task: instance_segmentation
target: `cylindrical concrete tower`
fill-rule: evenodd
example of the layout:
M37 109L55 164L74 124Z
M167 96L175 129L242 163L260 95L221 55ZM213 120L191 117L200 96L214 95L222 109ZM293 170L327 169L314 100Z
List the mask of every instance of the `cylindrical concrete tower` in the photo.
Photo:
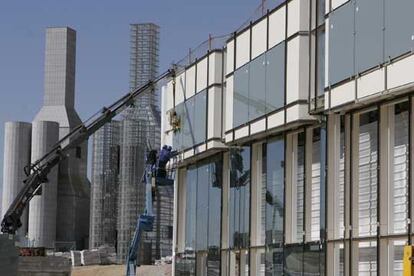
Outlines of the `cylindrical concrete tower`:
M32 246L38 247L55 248L56 232L57 196L58 174L58 170L56 166L48 175L48 182L42 184L40 195L35 195L30 203L29 211L29 216L28 237ZM34 121L32 127L32 151L31 156L33 162L39 159L49 151L59 138L59 124L55 122L43 121Z
M30 164L31 142L31 124L23 122L6 122L5 126L4 155L3 178L2 212L2 219L10 205L16 197L23 185L23 181L26 177L24 171L24 167ZM18 232L19 237L24 237L27 232L27 209L21 217L22 225Z

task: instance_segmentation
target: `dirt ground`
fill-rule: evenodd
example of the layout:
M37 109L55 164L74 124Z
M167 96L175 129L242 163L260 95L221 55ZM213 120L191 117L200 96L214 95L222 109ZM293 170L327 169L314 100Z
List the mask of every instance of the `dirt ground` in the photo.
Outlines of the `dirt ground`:
M70 276L125 276L125 265L109 265L105 266L88 266L74 267ZM137 269L137 276L172 276L172 265L163 265L161 266L142 266Z

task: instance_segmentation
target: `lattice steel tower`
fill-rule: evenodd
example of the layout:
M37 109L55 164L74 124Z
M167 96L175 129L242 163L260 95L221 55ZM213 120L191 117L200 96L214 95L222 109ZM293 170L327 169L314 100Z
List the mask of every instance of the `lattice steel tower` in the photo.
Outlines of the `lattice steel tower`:
M121 145L120 182L118 202L118 241L117 254L120 261L124 261L136 226L138 216L144 211L145 203L145 188L141 182L141 178L144 171L145 153L149 146L154 149L160 149L160 112L158 95L156 87L154 92L145 94L138 98L134 107L127 110L121 124ZM158 75L159 27L151 22L141 24L131 24L130 29L130 89L132 90L144 84ZM161 245L161 227L156 217L154 232L145 234L141 246L141 251L143 263L149 263L160 257ZM172 211L168 220L172 220ZM170 206L169 203L161 206ZM157 202L153 205L156 209ZM165 213L159 207L160 212Z

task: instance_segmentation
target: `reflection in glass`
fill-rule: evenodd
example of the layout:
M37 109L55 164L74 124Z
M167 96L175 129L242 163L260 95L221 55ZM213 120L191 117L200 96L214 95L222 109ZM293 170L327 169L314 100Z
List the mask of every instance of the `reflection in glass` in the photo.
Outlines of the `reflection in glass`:
M390 232L395 234L398 233L403 233L407 232L407 228L408 208L407 209L408 198L409 150L409 121L408 102L395 104L394 109L394 134L391 157L392 157L392 178L390 190L391 196L390 212L391 216L391 227Z
M265 53L250 62L249 73L249 88L248 107L249 121L258 118L266 113L266 77L266 58Z
M196 227L196 209L197 187L197 168L194 166L188 168L187 172L186 187L186 198L185 221L185 251L195 251Z
M249 95L248 91L249 85L249 64L247 64L235 71L234 76L234 93L233 98L234 96L233 103L233 127L237 127L247 122L248 120L248 111Z
M377 250L376 246L377 246L376 242L372 241L373 242L359 242L358 245L358 275L361 276L372 276L377 275Z
M297 137L297 149L296 172L296 229L296 241L300 242L303 241L304 225L304 190L305 168L305 132L300 132Z
M272 112L284 106L285 95L284 90L285 92L285 42L283 42L271 49L266 53L266 106L266 113Z
M359 161L358 176L358 222L359 228L358 230L359 236L369 236L376 235L377 229L377 167L378 139L377 135L378 121L378 112L375 110L360 115L359 147L358 154Z
M283 242L283 236L284 222L283 218L284 210L284 141L282 137L280 137L270 141L264 145L263 154L263 161L266 165L265 171L266 173L266 187L265 196L266 208L265 241L267 245Z
M244 147L237 149L232 149L230 153L230 190L229 213L229 243L231 248L244 248L249 246L249 241L250 195L250 147Z

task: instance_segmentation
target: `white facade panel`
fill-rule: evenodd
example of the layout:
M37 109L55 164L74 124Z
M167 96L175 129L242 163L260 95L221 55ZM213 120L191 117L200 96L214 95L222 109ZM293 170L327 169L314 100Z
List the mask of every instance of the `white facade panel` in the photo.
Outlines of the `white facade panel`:
M235 44L233 39L232 41L228 42L226 48L226 74L229 74L233 72L234 68L234 54Z
M269 129L282 126L284 124L285 114L284 110L282 110L278 112L269 116L268 117L268 129Z
M259 22L255 24L252 28L252 59L262 54L266 51L267 47L267 18L264 18Z
M235 130L235 135L234 135L236 140L242 138L243 138L249 135L249 126L244 126L246 127L243 127L239 129Z
M288 3L288 31L287 35L288 37L300 31L308 31L309 23L309 0L294 0Z
M237 36L236 41L236 69L249 62L250 60L250 29L247 29L247 30Z
M271 14L270 13L269 20L269 49L275 46L281 42L285 40L286 32L285 25L286 27L286 10L285 6L283 6Z
M174 89L172 81L168 82L166 86L163 87L162 92L162 96L161 94L163 106L162 108L163 112L165 112L173 108L174 107L174 103L173 90Z
M184 159L190 158L190 157L194 156L194 151L195 150L191 149L184 152Z
M225 142L228 143L233 141L233 132L231 132L225 135Z
M183 102L184 102L185 96L186 83L186 79L185 72L184 72L177 76L176 75L175 92L175 105L177 105Z
M339 106L344 104L355 100L355 81L351 81L337 87L333 88L330 93L331 101L331 108L334 107Z
M261 120L251 124L251 134L254 134L265 131L266 129L266 118L265 118Z
M331 0L332 2L332 8L333 10L345 3L349 1L350 0ZM327 5L329 5L329 1L327 1Z
M387 81L388 89L392 89L397 87L411 83L414 81L414 77L412 73L413 71L414 73L414 55L408 57L389 65L387 68Z
M207 65L207 57L203 58L205 59L200 60L197 64L197 92L199 92L207 88L207 74L208 70Z
M221 107L222 97L221 88L215 87L214 87L208 90L208 118L207 139L212 139L210 138L217 137L217 138L221 137L221 120L222 116Z
M195 154L201 153L207 150L207 146L204 142L202 145L197 146L195 150Z
M357 80L357 97L359 98L363 98L380 92L385 90L385 70L382 68L361 77Z
M288 123L300 120L312 119L312 116L309 115L308 110L308 105L306 104L298 104L288 108L286 111L286 119L287 123Z
M191 97L195 94L195 84L196 72L195 65L194 65L187 69L185 75L186 75L185 80L185 98L187 99Z
M208 85L216 84L220 84L222 83L223 75L223 53L214 52L213 53L209 55L209 69L208 67L209 73L209 81Z
M226 147L222 142L216 141L209 141L207 144L207 149L218 148L226 148Z
M233 128L233 94L234 93L233 88L233 76L230 76L227 80L227 84L225 96L225 130L227 131Z
M287 65L287 88L286 103L288 104L295 101L308 98L308 87L309 73L308 59L309 61L308 52L308 36L298 36L288 42Z

